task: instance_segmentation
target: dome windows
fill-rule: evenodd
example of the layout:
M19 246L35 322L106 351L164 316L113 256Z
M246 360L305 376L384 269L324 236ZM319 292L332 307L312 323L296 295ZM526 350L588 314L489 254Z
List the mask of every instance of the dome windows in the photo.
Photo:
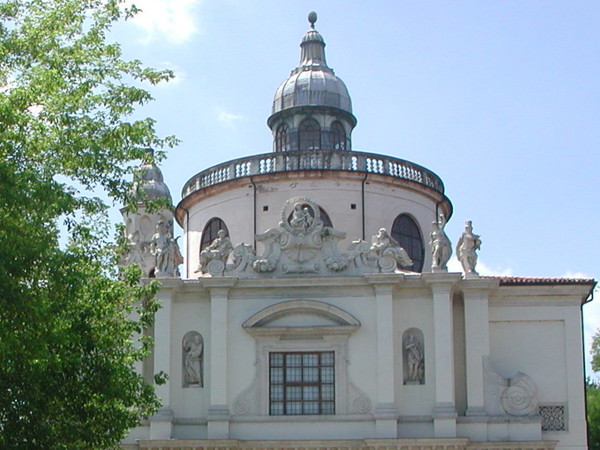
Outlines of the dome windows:
M298 130L299 146L299 150L317 150L321 149L321 129L319 124L316 120L312 119L304 119L300 124Z
M277 152L286 151L290 150L289 145L289 127L284 123L277 128L275 142L275 151Z
M422 272L424 261L424 248L422 236L419 227L412 217L406 214L400 214L394 221L391 233L392 237L406 250L413 261L413 265L405 268L417 272Z
M336 121L331 124L329 136L332 150L347 150L346 141L346 134L344 128L340 122Z

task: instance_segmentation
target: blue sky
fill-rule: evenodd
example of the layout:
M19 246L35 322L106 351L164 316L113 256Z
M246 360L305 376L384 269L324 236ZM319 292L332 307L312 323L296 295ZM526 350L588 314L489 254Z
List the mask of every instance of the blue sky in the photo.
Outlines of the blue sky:
M455 211L446 231L455 243L468 219L483 239L479 269L484 274L531 276L580 276L600 278L598 237L588 230L600 224L597 172L600 162L600 2L572 0L466 1L345 1L141 0L134 2L145 11L132 22L117 26L113 36L122 43L126 56L139 58L149 66L171 68L177 73L174 81L153 89L156 101L140 111L157 119L160 133L177 135L183 143L171 152L161 168L177 202L183 185L193 174L225 160L271 151L272 138L266 123L275 89L298 63L300 39L308 28L307 12L314 9L319 16L316 28L325 37L328 63L348 85L358 123L353 135L353 149L391 155L421 164L441 176ZM586 336L600 327L600 307L592 303L584 308Z

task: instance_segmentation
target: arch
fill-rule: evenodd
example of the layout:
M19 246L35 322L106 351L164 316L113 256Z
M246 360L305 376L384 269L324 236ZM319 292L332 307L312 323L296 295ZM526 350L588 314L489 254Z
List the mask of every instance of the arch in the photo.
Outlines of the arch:
M289 127L284 123L277 128L275 138L275 151L278 152L286 151L290 150L289 139Z
M424 261L424 247L422 235L419 227L414 219L409 214L401 214L394 220L391 232L392 236L409 255L413 261L413 265L409 267L405 268L417 272L422 272Z
M227 227L224 221L217 217L212 217L207 223L203 229L201 239L200 252L210 245L213 240L217 238L217 234L219 230L224 230L229 237L229 232Z
M319 124L316 120L312 119L305 119L299 124L298 130L299 150L319 150L321 147L321 129Z
M270 322L283 316L294 314L311 314L323 317L337 324L337 326L343 326L357 328L360 326L360 322L353 316L349 313L333 305L322 302L310 300L292 300L275 304L264 308L247 319L242 325L246 329L263 327Z
M346 139L346 135L345 130L341 123L336 121L331 124L330 131L330 136L331 148L335 150L346 150L347 148Z

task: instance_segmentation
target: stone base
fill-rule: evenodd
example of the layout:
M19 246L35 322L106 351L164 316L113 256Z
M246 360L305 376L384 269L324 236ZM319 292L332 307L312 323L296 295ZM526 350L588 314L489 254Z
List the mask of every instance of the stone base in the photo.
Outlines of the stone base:
M128 445L121 448L131 450L174 450L178 449L195 450L240 450L244 449L261 450L286 449L347 450L438 450L442 448L446 450L552 450L558 445L556 441L546 441L484 442L472 442L467 439L380 439L344 440L287 441L276 440L268 441L213 440L140 440L137 445Z

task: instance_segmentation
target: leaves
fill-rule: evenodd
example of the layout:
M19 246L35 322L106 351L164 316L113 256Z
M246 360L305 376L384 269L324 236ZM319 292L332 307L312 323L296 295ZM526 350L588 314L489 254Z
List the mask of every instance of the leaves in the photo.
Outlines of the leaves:
M112 23L132 15L117 0L5 0L0 6L0 200L0 448L104 448L116 445L127 431L159 406L152 389L133 368L147 355L152 341L144 334L158 306L153 297L157 284L140 285L140 270L132 267L117 275L118 246L112 241L105 213L107 205L90 192L103 190L111 201L132 205L135 197L129 182L140 160L148 157L144 147L162 148L176 145L176 138L156 136L153 119L131 119L136 108L152 100L151 94L137 86L142 82L156 83L170 79L173 73L145 68L140 61L123 61L119 44L106 42ZM67 243L61 246L61 235L66 235Z

